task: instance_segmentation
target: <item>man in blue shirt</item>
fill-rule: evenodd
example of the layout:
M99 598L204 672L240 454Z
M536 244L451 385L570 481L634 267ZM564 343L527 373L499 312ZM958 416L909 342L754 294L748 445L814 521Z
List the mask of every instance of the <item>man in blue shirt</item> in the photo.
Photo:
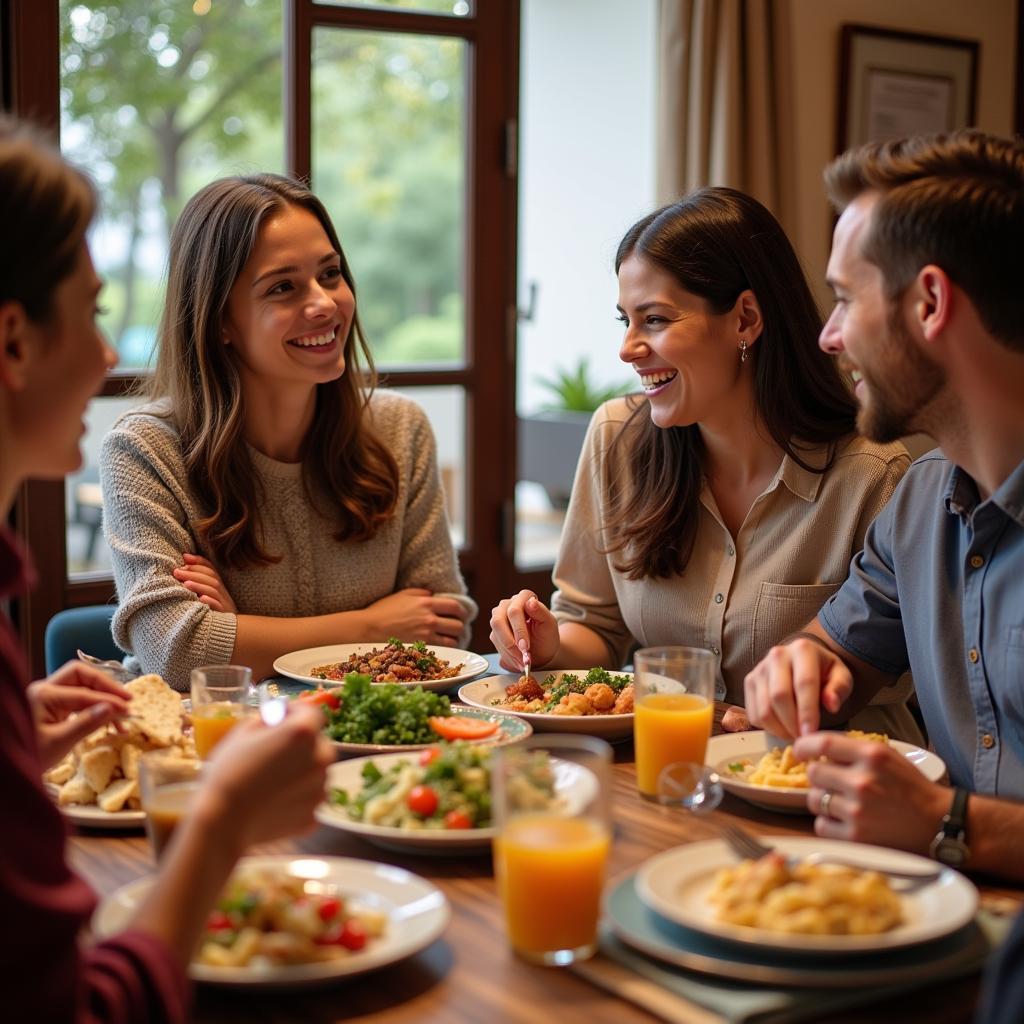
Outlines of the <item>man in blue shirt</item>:
M1024 741L1024 287L1020 280L1019 249L1024 240L1024 144L973 131L866 146L839 157L826 171L826 187L839 214L827 274L837 302L819 341L854 376L861 432L880 442L918 431L932 436L942 449L916 461L872 527L845 583L803 632L773 649L745 680L746 708L751 721L780 736L798 737L794 754L811 762L809 802L819 835L884 844L930 855L950 864L1024 880ZM823 719L842 722L910 667L932 744L947 763L954 790L931 783L905 759L887 747L817 730Z

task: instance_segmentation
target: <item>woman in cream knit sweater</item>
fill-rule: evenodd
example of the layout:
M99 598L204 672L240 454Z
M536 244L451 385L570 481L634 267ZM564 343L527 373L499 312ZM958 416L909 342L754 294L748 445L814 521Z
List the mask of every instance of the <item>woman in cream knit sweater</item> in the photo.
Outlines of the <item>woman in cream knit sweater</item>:
M148 672L157 672L182 689L193 666L233 661L266 675L280 653L323 644L398 639L461 647L476 609L466 594L449 537L431 430L420 408L400 395L374 392L372 364L357 317L352 277L333 226L322 204L301 184L275 175L215 181L189 200L172 233L168 288L156 368L145 406L122 417L104 442L101 458L106 537L112 553L119 603L113 622L114 638Z

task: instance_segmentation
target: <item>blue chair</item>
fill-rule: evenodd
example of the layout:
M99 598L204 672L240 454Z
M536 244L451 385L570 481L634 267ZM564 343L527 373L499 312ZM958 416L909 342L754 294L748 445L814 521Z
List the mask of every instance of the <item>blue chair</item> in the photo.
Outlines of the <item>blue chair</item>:
M114 643L111 632L111 621L116 605L88 605L64 610L55 615L47 625L45 633L45 661L47 674L51 673L69 660L74 660L78 649L102 659L123 659L124 653Z

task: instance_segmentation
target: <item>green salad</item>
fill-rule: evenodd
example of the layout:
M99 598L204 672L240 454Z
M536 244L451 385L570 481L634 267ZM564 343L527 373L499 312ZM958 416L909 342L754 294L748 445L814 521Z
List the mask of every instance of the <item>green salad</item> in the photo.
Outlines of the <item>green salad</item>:
M340 700L340 707L324 706L327 736L336 741L362 744L395 745L430 743L438 738L428 721L433 716L448 716L452 712L449 698L431 691L392 684L372 684L368 675L350 672L346 677L342 688L332 691Z
M330 801L346 808L350 819L368 824L412 830L440 830L486 828L491 825L490 774L491 751L487 748L459 742L442 743L421 752L418 757L403 758L383 770L370 760L362 768L363 787L354 796L337 787L330 792ZM530 758L525 769L515 779L517 786L531 788L538 808L549 806L554 798L554 776L546 751L537 751Z

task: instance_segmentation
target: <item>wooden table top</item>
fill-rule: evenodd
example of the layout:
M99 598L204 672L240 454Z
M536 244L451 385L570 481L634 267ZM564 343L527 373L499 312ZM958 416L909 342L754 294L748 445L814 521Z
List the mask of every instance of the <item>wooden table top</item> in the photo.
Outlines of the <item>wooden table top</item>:
M399 964L322 989L308 991L252 994L233 990L199 989L195 1017L200 1022L369 1021L379 1024L410 1022L437 1024L480 1022L521 1022L525 1024L561 1020L567 1014L600 1024L639 1024L657 1019L630 1003L610 995L565 969L533 967L515 956L506 946L490 856L420 856L387 852L354 836L323 827L307 836L259 847L258 852L296 852L353 857L402 866L437 883L452 903L453 919L444 936L419 954ZM671 846L716 836L710 824L678 810L659 807L641 799L636 790L631 743L617 745L614 769L614 817L616 824L609 874L612 879L636 869L646 858ZM71 865L103 896L153 868L145 836L96 832L74 834L68 845ZM873 1023L926 1021L930 1024L970 1021L978 992L978 977L936 984L870 1008L828 1017L834 1022L863 1022L867 1011ZM764 835L812 835L812 818L763 812L728 794L714 817L735 820ZM1022 900L1024 893L981 883L982 893L993 900Z

